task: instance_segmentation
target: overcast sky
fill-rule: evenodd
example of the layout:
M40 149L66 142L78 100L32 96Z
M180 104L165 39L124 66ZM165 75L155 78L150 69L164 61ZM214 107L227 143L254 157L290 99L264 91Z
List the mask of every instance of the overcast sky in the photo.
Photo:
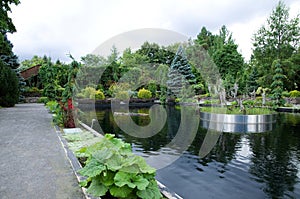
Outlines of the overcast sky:
M232 32L242 54L248 60L251 54L251 39L254 33L263 25L278 1L274 0L262 0L258 1L250 0L211 0L207 1L203 0L150 0L147 1L139 0L38 0L21 0L21 4L12 7L12 13L10 14L17 29L17 32L8 36L14 46L14 52L18 55L20 60L31 59L33 55L37 55L41 56L46 55L52 57L53 60L59 59L63 61L68 61L66 54L71 53L76 59L80 60L80 57L92 52L101 44L116 35L136 29L145 28L159 28L171 30L182 34L188 37L195 38L203 26L214 33L217 33L220 27L224 24ZM293 16L300 12L300 1L296 0L286 0L285 2L290 8L290 14Z

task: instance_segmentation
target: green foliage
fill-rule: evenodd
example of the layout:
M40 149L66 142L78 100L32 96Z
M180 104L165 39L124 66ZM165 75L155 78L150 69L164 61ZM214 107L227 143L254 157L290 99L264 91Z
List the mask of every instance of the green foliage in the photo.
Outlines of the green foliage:
M289 93L290 97L294 98L299 97L300 97L300 91L296 90L291 91Z
M148 90L143 88L139 90L138 93L138 98L143 99L150 99L152 96L151 92Z
M260 28L254 36L253 43L254 48L253 53L253 59L255 59L259 74L259 82L261 86L266 87L270 85L273 81L273 77L275 73L276 73L272 67L272 64L274 60L280 59L283 64L286 60L290 60L291 57L297 53L299 46L299 34L300 30L299 23L299 15L292 19L289 18L289 10L283 1L279 1L277 5L273 10L267 20L267 23ZM296 80L293 72L299 71L292 62L289 64L285 64L284 71L288 75L287 79ZM289 89L293 86L294 82L289 82L290 85L285 85L291 87L287 89Z
M121 100L129 100L130 97L128 92L126 91L120 91L115 94L115 98Z
M154 96L156 96L157 87L156 83L151 81L148 85L147 88L152 94L152 96L156 97Z
M120 198L128 198L135 197L154 199L162 197L156 182L154 178L155 174L155 169L147 165L145 161L142 157L134 155L129 144L125 143L119 139L114 138L114 135L107 134L99 142L93 145L83 148L79 151L88 158L85 167L78 172L87 177L87 180L81 182L81 185L87 188L87 192L97 197L100 196L104 196L108 191L112 196Z
M284 102L282 98L283 86L283 80L285 77L282 70L281 65L279 62L280 61L274 61L273 66L274 64L275 72L275 73L273 77L273 81L271 85L272 91L272 97L275 101L277 106L278 105L279 106L284 104Z
M78 152L81 148L90 146L100 141L102 139L99 137L95 137L94 135L87 131L82 131L84 132L78 133L64 134L63 137L67 140L68 144L68 147L75 153L76 157L83 157L83 154L79 152Z
M177 51L175 56L171 64L170 71L169 69L167 84L169 89L169 95L174 95L177 97L188 97L185 95L189 95L192 94L187 92L188 90L186 87L190 84L194 84L195 82L195 77L193 73L192 72L191 67L188 61L183 48L184 47L180 46Z
M62 109L60 105L57 101L48 101L46 104L46 106L53 115L53 122L54 124L59 126L63 126L64 123L63 118L63 114Z
M220 100L218 99L212 99L210 100L206 100L205 99L204 104L220 104Z
M95 88L91 87L87 86L89 87L84 88L79 94L82 94L79 96L83 96L85 98L93 99L95 98L96 90Z
M41 65L44 63L44 59L43 58L36 55L34 55L31 60L25 60L21 62L20 70L21 68L21 70L25 70L26 69L34 66Z
M290 93L287 91L283 91L282 94L283 97L290 97Z
M105 96L102 91L98 90L97 90L95 94L95 99L98 100L104 100L105 98Z
M215 108L207 107L201 107L201 112L205 112L221 114L233 114L242 115L245 113L239 109L241 108L231 108L229 109L225 107L217 107L219 108L213 107ZM272 114L276 113L272 110L267 108L246 108L246 114L249 115L253 115L268 114Z
M18 0L2 0L1 2L0 19L0 32L3 33L7 33L7 32L11 33L16 32L16 29L13 23L12 24L12 19L8 16L8 12L11 12L10 4L18 5L21 2Z
M19 100L19 82L15 72L10 68L7 66L0 60L0 72L1 70L0 77L0 106L7 107L11 107L15 105Z
M37 101L37 103L42 103L46 104L49 100L47 97L40 97Z

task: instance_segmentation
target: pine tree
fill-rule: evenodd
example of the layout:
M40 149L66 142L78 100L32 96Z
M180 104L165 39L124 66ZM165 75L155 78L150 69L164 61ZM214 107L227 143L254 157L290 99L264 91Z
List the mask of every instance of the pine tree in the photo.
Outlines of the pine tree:
M187 88L189 84L193 84L195 81L195 77L193 73L192 72L190 64L189 64L186 56L182 47L181 45L178 49L176 54L171 64L171 66L169 70L168 77L167 85L169 90L169 95L173 94L178 97L184 97L186 93L186 88Z
M256 67L254 67L251 72L248 78L247 83L247 92L249 93L257 90L259 86L258 85L257 81L256 80L258 79L259 75Z
M0 72L1 70L0 77L0 106L9 107L13 106L17 103L19 99L18 84L18 79L15 72L9 67L0 59Z
M278 59L273 62L274 70L275 74L274 75L272 79L273 79L273 81L271 85L272 92L272 96L273 100L275 100L276 105L279 106L284 104L284 100L282 98L283 86L283 80L285 77L282 70L281 65Z
M10 6L12 4L18 5L20 2L17 0L2 0L0 4L0 56L1 68L0 83L1 87L0 96L0 105L5 106L14 106L19 100L19 94L21 86L24 83L21 81L18 82L18 76L19 80L22 80L16 69L17 69L19 65L17 59L17 57L12 51L13 46L7 38L7 33L12 33L17 31L11 19L8 15L8 12L12 12Z

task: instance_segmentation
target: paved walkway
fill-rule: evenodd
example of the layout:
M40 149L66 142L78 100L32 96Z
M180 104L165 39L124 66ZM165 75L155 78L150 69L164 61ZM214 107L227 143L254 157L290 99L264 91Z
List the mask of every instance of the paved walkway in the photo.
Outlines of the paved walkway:
M66 157L63 148L55 131L51 124L51 116L42 104L19 104L12 108L4 108L0 109L0 198L19 199L51 199L55 198L62 199L71 198L69 199L85 198L73 172L71 166Z

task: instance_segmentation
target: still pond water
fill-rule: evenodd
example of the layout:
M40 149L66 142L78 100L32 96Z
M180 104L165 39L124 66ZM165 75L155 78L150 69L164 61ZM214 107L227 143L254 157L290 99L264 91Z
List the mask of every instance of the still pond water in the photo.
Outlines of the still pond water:
M157 171L157 179L173 191L184 198L190 199L207 198L220 198L224 199L229 198L300 198L300 114L286 113L281 113L276 116L276 124L271 132L259 133L224 133L219 137L218 141L212 150L206 157L202 158L198 156L200 148L208 130L199 126L197 133L190 147L179 156L178 159L171 164ZM181 110L174 107L166 107L168 120L162 130L158 133L150 138L139 138L133 137L121 131L115 121L111 109L97 109L96 115L102 130L106 133L114 133L118 137L131 144L134 152L146 158L161 153L168 153L166 146L176 134L179 127L181 115ZM133 121L137 124L143 126L149 124L151 118L143 116L132 116ZM91 124L93 112L83 111L85 113L84 122ZM148 113L150 109L144 108L132 108L129 112ZM94 129L100 130L99 126Z

